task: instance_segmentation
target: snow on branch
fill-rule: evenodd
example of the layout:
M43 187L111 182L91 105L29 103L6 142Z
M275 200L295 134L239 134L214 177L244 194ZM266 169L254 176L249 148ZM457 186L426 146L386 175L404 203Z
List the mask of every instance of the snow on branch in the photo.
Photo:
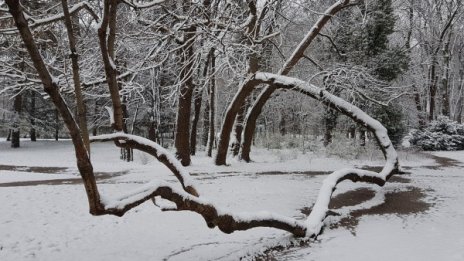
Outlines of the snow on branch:
M230 233L241 230L246 230L257 227L271 227L287 231L298 237L302 237L306 235L306 228L304 223L291 218L267 212L247 213L233 213L225 209L221 209L211 202L202 198L197 197L175 188L164 182L159 182L155 181L146 184L138 189L114 199L102 196L101 202L105 207L95 214L99 215L110 214L121 216L130 209L154 197L159 196L176 204L178 211L186 210L195 212L199 214L203 217L210 228L218 227L223 233Z
M115 133L90 137L91 141L115 141L116 145L124 148L128 147L140 150L149 154L153 156L170 169L180 182L185 191L193 195L198 196L197 188L196 190L194 182L190 175L184 168L181 164L174 156L161 146L155 142L145 138L139 136L128 134L121 132Z
M165 2L165 0L156 0L144 3L142 1L126 0L122 0L122 3L124 3L134 8L135 9L142 9L154 7L159 5Z
M32 28L56 22L64 19L65 16L64 13L59 13L52 16L44 18L37 19L32 17L27 14L24 14L25 19L29 22L29 27ZM96 21L100 20L98 16L91 6L87 1L86 1L75 4L70 9L69 7L69 12L72 16L73 15L77 13L82 9L86 10ZM8 29L3 29L0 31L7 32L11 32L16 31L16 28L6 28Z
M317 235L323 226L323 222L328 212L328 208L333 192L336 188L337 184L345 180L350 180L354 182L363 182L372 183L383 186L388 179L398 170L399 166L397 153L390 140L386 129L382 124L354 105L346 101L341 98L331 94L323 89L295 78L288 77L274 74L259 72L255 74L254 80L263 83L274 85L280 88L288 89L298 91L322 102L328 106L341 112L372 131L379 144L386 159L386 162L381 172L378 173L371 171L356 169L344 169L336 171L329 175L324 181L315 204L311 213L306 221L307 231L307 236Z

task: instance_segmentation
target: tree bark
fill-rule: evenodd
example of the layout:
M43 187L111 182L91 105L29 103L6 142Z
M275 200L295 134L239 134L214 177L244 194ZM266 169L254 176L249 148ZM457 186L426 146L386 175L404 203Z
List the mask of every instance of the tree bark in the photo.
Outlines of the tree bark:
M194 101L194 116L192 122L192 126L190 134L190 153L191 155L195 155L196 151L197 139L197 132L198 124L200 117L201 108L202 100L202 96L203 90L202 90L197 87L195 90Z
M35 91L31 91L30 97L31 101L30 114L30 125L31 123L30 132L30 140L33 142L37 141L36 140L36 128L35 124L36 106L36 97Z
M216 103L215 99L216 93L216 79L215 75L216 71L216 57L214 53L214 49L213 48L213 53L211 57L211 66L209 90L209 120L207 150L207 155L208 157L212 157L212 152L214 144L215 138L215 131Z
M336 123L338 116L337 112L331 109L326 109L324 113L323 121L324 125L324 139L323 143L324 147L326 147L330 144L332 143L333 137L332 133L336 126Z
M180 161L183 166L187 166L191 164L190 153L190 126L191 106L194 87L193 80L193 68L194 64L193 53L193 41L195 34L196 28L193 27L185 32L185 41L183 45L181 56L181 65L183 66L180 73L180 78L181 84L179 92L177 116L176 122L175 141L176 156Z
M20 118L22 107L22 94L17 94L14 99L14 109L13 124L12 128L11 147L14 148L19 148L20 146Z
M87 126L86 112L86 108L83 97L81 88L80 75L78 60L78 54L76 46L76 39L74 33L76 25L76 19L72 18L69 12L67 0L61 0L64 16L64 20L67 32L69 44L70 51L70 55L72 66L74 89L76 98L77 114L78 122L82 137L86 148L90 155L90 147L89 134ZM77 24L78 26L78 19Z

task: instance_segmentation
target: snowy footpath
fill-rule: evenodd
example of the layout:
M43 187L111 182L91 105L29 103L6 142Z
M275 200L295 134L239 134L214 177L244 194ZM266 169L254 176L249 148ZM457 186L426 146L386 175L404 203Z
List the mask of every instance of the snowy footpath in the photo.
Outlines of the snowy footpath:
M0 261L21 260L238 260L240 259L285 260L464 260L464 152L441 152L429 154L400 153L401 164L408 174L396 176L382 188L365 184L341 183L335 194L331 206L337 214L329 217L323 233L315 240L301 242L293 239L289 233L269 228L258 228L226 235L217 229L209 229L198 214L187 212L161 212L152 202L146 202L120 218L112 216L95 217L88 214L87 200L76 169L72 147L69 141L41 141L34 143L23 141L21 149L11 149L6 141L0 141ZM188 168L198 185L203 196L222 206L237 212L269 211L303 220L315 201L321 182L330 171L345 167L382 166L382 160L351 161L319 157L310 153L303 155L293 151L273 151L259 150L253 154L255 162L249 164L230 160L231 166L215 167L210 158L199 156L193 157L193 166ZM167 169L146 155L137 153L133 163L119 161L119 150L110 144L94 144L92 148L92 158L99 185L104 194L117 196L153 179L177 182Z

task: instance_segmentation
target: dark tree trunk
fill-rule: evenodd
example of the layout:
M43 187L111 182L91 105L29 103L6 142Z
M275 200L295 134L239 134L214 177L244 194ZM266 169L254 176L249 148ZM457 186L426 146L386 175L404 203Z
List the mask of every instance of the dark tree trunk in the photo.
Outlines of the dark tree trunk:
M11 141L12 131L12 129L9 129L6 141Z
M216 68L215 64L216 58L214 54L214 50L213 49L213 54L211 57L211 68L209 90L209 128L209 132L207 146L207 155L208 157L212 157L212 152L214 144L215 138L215 102L216 88L215 73Z
M14 99L14 113L13 124L11 142L11 147L16 148L20 147L20 117L22 106L22 96L21 94L17 94Z
M209 119L210 115L209 102L209 98L207 102L206 102L204 111L203 116L203 126L202 141L202 145L206 147L208 142L209 132ZM208 95L209 93L209 87L208 89Z
M337 116L338 118L338 113L335 111L331 109L327 108L325 112L323 113L325 114L323 118L324 128L324 139L323 143L324 147L326 147L330 144L332 143L332 139L333 137L332 133L336 126Z
M59 137L59 129L60 125L59 118L59 114L58 110L55 110L55 141L58 141Z
M267 101L275 90L275 86L270 86L265 89L265 91L261 93L254 105L252 106L250 111L249 111L245 121L242 145L240 158L247 162L251 161L250 155L253 137L254 137L254 133L258 116L261 114L262 109Z
M430 94L429 101L429 113L428 120L430 121L434 120L435 116L436 99L437 89L437 85L438 77L436 74L436 59L435 56L432 60L432 62L430 70L430 79L429 90Z
M199 89L201 88L196 88L195 92L194 103L194 117L192 122L192 126L190 134L190 153L191 155L195 155L196 151L197 137L197 130L198 124L200 117L201 108L202 100L202 96L203 90Z
M36 135L35 120L36 100L35 95L35 91L31 91L31 96L30 120L31 125L30 132L30 138L32 142L35 142L36 140Z
M181 58L182 69L180 73L180 78L181 84L179 93L178 104L177 119L176 123L175 140L176 156L180 161L183 166L187 166L191 164L190 153L190 126L191 106L194 87L193 82L193 62L194 64L193 55L193 37L195 33L195 28L191 28L185 33L186 39L182 49Z
M448 37L447 41L445 43L443 50L443 70L444 70L442 79L441 83L442 87L442 111L443 115L450 117L450 109L449 88L449 76L450 58L450 54L451 56L449 45L450 45L451 37L452 34L449 34Z
M359 130L360 135L359 140L359 145L363 147L366 145L366 130L362 127L360 127Z

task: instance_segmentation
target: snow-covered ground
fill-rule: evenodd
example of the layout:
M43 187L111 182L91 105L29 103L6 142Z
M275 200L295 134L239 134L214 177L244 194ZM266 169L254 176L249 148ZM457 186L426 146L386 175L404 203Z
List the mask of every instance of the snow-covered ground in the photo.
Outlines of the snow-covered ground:
M0 140L0 260L236 260L242 257L256 255L267 249L293 241L288 233L268 228L259 228L227 235L216 229L209 229L199 215L187 212L162 212L150 202L145 203L120 218L110 216L94 217L89 214L83 186L72 181L79 178L75 165L73 151L69 141L41 141L34 143L23 141L21 149L11 149L8 143ZM433 203L427 211L414 214L403 214L363 215L356 226L350 229L343 227L327 229L317 240L304 247L266 253L279 260L373 260L436 260L464 260L464 209L461 205L464 200L464 174L461 167L456 165L440 168L419 167L436 165L435 159L402 152L403 165L412 167L408 183L393 182L380 189L370 185L343 183L336 193L340 194L353 188L367 187L377 191L376 196L357 206L339 210L343 215L354 209L378 205L384 202L386 194L417 187L425 193L425 203ZM301 219L306 218L301 209L313 205L325 173L344 167L369 165L374 166L382 165L382 161L352 161L324 158L310 153L303 155L294 151L275 151L259 150L253 153L255 162L250 164L229 160L231 166L215 167L210 158L199 156L193 157L193 166L188 168L197 182L201 195L236 212L246 211L251 212L265 210ZM154 178L175 182L174 178L165 167L145 155L138 153L134 162L129 163L119 160L119 150L111 144L96 143L92 147L92 157L95 171L101 174L100 184L103 194L116 196ZM464 161L464 152L444 152L436 155ZM41 179L52 181L40 183Z

